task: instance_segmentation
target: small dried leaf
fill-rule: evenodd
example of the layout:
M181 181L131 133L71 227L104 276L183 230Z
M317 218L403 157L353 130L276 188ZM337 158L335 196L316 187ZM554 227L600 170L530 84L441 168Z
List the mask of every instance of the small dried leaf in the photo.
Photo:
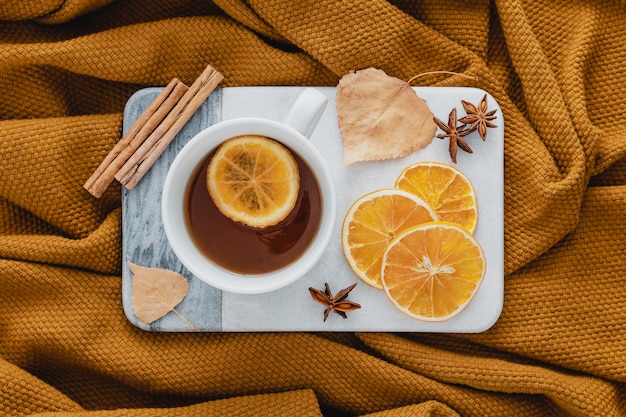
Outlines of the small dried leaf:
M432 142L437 128L433 120L433 115L425 101L418 97L408 82L389 76L379 69L368 68L363 70L348 73L339 81L336 98L339 127L341 132L344 151L344 165L359 161L390 159L405 156L425 147Z
M133 275L132 282L132 301L133 307L136 317L144 323L149 324L162 317L172 311L179 315L175 308L185 297L188 293L189 287L188 281L179 273L165 269L140 266L130 262L127 262Z

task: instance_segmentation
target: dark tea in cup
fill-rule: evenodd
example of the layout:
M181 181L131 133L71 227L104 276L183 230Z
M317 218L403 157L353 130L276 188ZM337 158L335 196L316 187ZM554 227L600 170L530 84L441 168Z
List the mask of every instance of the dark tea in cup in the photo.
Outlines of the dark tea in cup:
M251 227L241 222L235 221L221 213L207 189L207 169L215 151L211 152L202 162L192 177L186 195L186 224L194 244L202 254L216 264L229 271L246 275L257 275L276 271L287 266L299 258L308 248L318 232L322 211L322 200L320 188L316 178L308 164L296 153L289 150L297 163L300 184L295 205L287 217L276 224L261 228Z

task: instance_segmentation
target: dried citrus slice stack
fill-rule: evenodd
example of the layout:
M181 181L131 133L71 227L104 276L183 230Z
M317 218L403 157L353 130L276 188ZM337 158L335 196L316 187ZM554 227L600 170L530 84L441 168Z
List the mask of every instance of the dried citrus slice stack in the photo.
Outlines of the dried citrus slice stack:
M478 210L475 192L470 180L459 170L449 165L436 162L419 162L405 168L396 180L395 187L415 195L427 203L432 208L442 221L447 221L459 224L473 235L476 229L478 217Z
M384 290L391 302L400 310L410 316L425 321L442 321L452 318L465 308L478 291L486 271L486 259L481 246L471 234L455 224L446 222L432 222L410 228L401 234L388 245L382 260L381 279Z
M353 203L345 216L342 229L342 246L344 255L349 265L356 275L368 284L382 290L381 275L382 257L389 243L405 230L417 224L437 220L437 216L425 202L411 194L400 190L388 189L380 189L363 196Z
M297 201L300 184L298 166L294 157L287 148L275 141L259 135L246 135L229 139L220 146L209 162L206 180L209 193L219 211L229 218L255 228L265 228L279 223L292 211Z

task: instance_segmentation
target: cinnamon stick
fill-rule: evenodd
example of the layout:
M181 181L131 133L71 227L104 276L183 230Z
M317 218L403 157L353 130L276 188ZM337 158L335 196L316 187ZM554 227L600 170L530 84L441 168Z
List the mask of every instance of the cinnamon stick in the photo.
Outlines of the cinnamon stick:
M194 82L161 124L148 137L119 170L114 177L128 189L133 189L139 181L152 166L182 128L223 79L223 75L209 65Z
M185 84L174 78L162 91L138 118L128 131L109 153L85 184L84 188L97 198L101 197L104 192L113 180L115 175L128 159L152 132L159 125L188 89Z

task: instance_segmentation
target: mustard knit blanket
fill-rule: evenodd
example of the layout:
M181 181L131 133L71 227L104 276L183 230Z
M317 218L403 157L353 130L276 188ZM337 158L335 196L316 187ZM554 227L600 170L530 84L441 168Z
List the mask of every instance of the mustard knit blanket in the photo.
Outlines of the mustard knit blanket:
M8 415L222 415L519 416L626 416L626 136L623 117L626 106L626 14L623 1L507 0L486 1L334 0L219 0L199 2L180 0L1 0L0 9L0 413ZM478 76L478 82L459 76L422 77L414 85L476 86L490 92L502 107L505 121L505 308L495 326L481 334L389 334L377 333L157 334L138 330L125 319L121 304L120 185L115 184L98 200L81 186L120 138L124 104L135 91L146 86L164 86L175 76L189 85L208 63L225 75L223 86L282 85L335 86L340 77L352 70L375 67L404 80L422 72L444 70Z

